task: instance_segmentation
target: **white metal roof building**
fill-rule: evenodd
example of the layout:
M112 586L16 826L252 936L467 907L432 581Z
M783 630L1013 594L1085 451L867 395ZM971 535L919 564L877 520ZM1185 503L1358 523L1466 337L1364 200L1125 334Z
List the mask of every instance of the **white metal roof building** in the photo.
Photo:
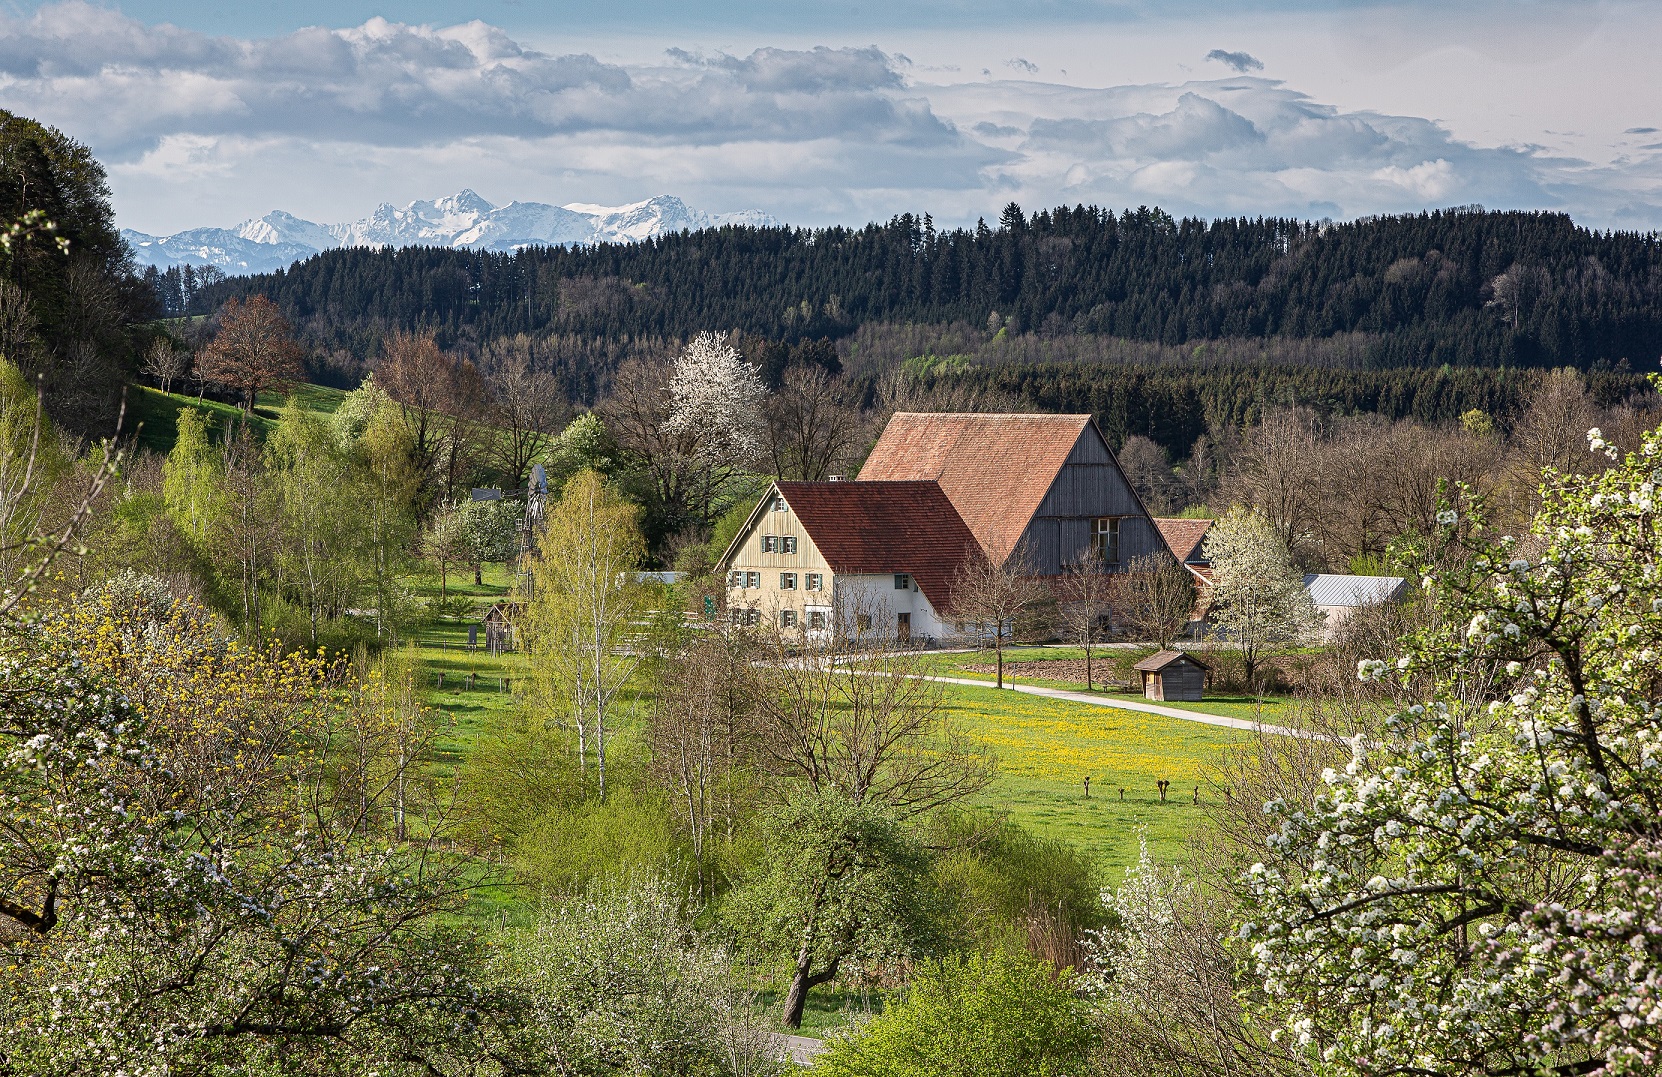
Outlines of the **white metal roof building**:
M1331 574L1309 574L1304 577L1304 586L1318 612L1323 616L1327 631L1331 632L1345 621L1360 607L1400 600L1406 593L1407 582L1404 577Z

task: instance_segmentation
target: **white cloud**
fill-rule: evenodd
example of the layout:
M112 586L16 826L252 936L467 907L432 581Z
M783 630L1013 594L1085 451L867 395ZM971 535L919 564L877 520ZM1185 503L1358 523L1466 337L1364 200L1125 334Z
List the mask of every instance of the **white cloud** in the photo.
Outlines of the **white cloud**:
M799 223L857 222L906 210L930 211L942 222L972 221L1014 197L1030 206L1091 201L1112 207L1156 202L1175 213L1346 216L1464 203L1570 210L1591 224L1662 225L1659 159L1647 149L1599 166L1536 149L1472 144L1429 119L1326 105L1283 81L1251 76L1096 87L975 76L870 47L753 48L744 53L671 50L655 60L607 61L577 49L534 48L481 21L448 27L412 26L378 18L344 29L308 29L264 40L219 37L138 21L73 0L0 24L0 105L53 123L90 144L109 164L122 223L150 232L229 222L277 207L319 220L359 216L376 202L430 197L469 185L496 199L616 202L669 191L713 212L754 206ZM1250 69L1255 56L1217 51L1223 64ZM1008 63L1030 77L1039 66L1020 58Z

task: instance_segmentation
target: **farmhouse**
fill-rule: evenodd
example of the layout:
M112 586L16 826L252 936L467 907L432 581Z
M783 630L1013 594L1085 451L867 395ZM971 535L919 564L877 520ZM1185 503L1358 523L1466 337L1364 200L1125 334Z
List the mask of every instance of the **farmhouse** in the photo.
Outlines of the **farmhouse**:
M1022 546L1039 576L1059 576L1068 564L1095 555L1112 567L1122 567L1139 556L1168 551L1161 535L1090 415L923 413L900 412L891 419L859 474L859 481L935 481L988 557L1002 563Z
M1137 557L1169 550L1090 415L896 414L855 482L776 482L755 509L719 562L726 578L729 615L736 623L777 625L779 629L929 641L960 634L960 618L953 617L952 583L968 562L986 557L1003 563L1020 548L1039 577L1057 577L1076 560L1093 557L1121 570Z
M721 560L727 576L729 614L735 624L770 624L788 632L918 640L940 639L949 634L952 584L967 560L981 556L976 541L936 482L788 482L780 481L763 497Z

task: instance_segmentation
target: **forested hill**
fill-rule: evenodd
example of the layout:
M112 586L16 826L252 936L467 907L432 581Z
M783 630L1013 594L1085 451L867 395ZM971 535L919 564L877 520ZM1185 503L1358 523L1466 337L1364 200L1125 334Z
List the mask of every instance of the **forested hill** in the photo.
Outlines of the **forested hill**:
M333 250L274 274L225 281L196 293L189 307L204 314L232 295L261 291L279 302L315 346L367 352L387 327L437 326L449 342L465 346L517 332L679 339L706 328L736 329L773 340L840 338L869 323L992 325L1043 336L1093 334L1172 345L1215 339L1313 339L1360 335L1366 345L1349 353L1365 365L1500 364L1649 367L1662 351L1662 244L1656 235L1589 232L1561 214L1454 210L1336 224L1280 219L1175 220L1160 210L1057 209L1027 218L1012 204L996 227L936 232L928 218L905 217L855 230L726 227L626 245L528 249L512 254L426 248Z

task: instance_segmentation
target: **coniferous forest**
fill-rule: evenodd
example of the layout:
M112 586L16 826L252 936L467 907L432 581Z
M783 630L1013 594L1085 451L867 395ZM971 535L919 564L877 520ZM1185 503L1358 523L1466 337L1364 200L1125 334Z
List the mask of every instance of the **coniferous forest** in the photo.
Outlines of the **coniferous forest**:
M1654 235L1590 232L1564 214L1451 210L1340 223L1274 219L1176 220L1156 208L1115 213L1094 207L1059 208L1027 216L1012 203L995 227L936 231L929 217L907 215L859 229L727 228L671 235L640 244L527 249L511 254L427 248L334 250L270 275L228 280L195 290L189 309L208 314L233 295L270 295L317 346L359 350L390 328L438 327L446 343L467 346L510 334L566 334L578 337L684 339L713 325L780 342L848 338L863 326L879 324L957 325L1043 339L1096 335L1174 348L1213 341L1272 341L1277 359L1295 342L1320 342L1301 351L1321 364L1369 367L1461 365L1570 365L1584 369L1649 365L1662 351L1662 247Z

